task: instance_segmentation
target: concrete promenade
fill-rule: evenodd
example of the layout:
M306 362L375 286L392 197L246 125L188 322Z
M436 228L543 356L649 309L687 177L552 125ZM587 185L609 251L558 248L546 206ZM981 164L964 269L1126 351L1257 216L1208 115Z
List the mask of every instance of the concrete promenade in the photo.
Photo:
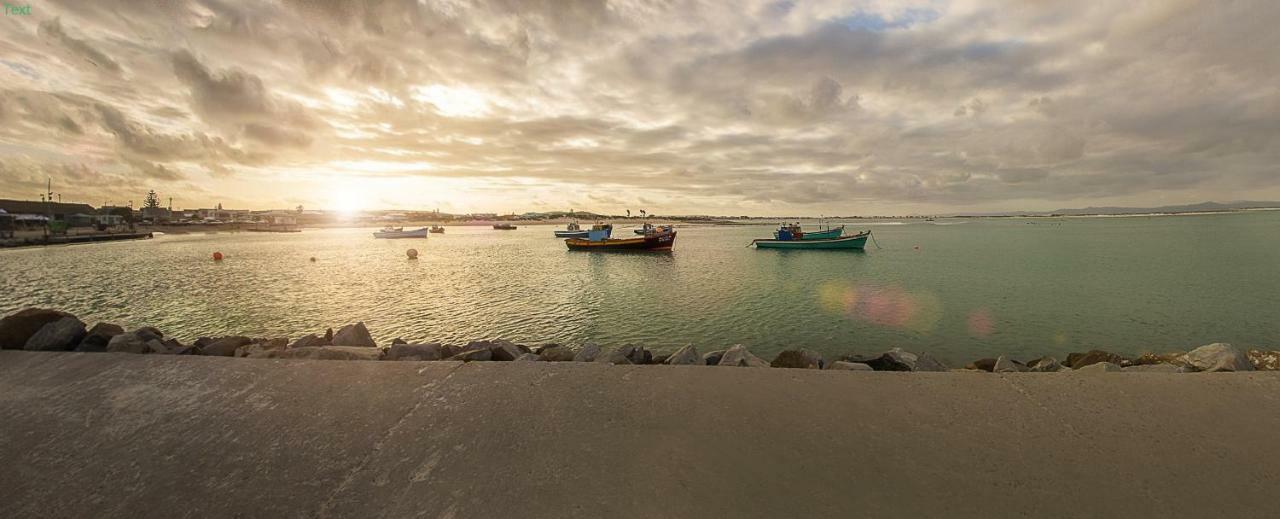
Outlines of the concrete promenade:
M270 360L184 356L0 351L0 517L176 518L181 517L447 517L451 518L604 517L1276 517L1280 515L1280 372L1202 374L1110 373L907 373L529 362L393 362Z

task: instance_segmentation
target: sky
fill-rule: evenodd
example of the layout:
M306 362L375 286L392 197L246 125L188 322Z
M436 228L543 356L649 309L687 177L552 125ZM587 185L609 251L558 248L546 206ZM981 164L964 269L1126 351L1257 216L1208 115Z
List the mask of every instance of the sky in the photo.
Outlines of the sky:
M1023 1L669 1L519 0L474 1L30 0L30 13L0 15L0 198L38 199L49 179L64 201L138 206L149 189L178 208L410 209L499 213L577 209L613 214L644 209L653 214L768 215L942 214L1111 205L1148 206L1218 200L1280 200L1280 2L1267 0L1063 2Z

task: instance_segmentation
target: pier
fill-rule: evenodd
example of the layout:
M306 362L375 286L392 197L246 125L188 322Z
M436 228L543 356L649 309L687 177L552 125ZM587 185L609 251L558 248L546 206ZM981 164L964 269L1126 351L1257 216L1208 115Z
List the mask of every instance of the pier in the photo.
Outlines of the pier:
M130 232L128 233L99 233L41 236L0 239L0 248L59 245L91 243L126 240L151 239L154 233L148 232Z

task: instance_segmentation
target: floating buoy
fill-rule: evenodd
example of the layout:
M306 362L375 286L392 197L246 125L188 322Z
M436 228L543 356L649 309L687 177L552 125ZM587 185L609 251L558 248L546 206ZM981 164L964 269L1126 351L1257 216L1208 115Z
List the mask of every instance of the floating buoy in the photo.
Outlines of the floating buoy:
M411 259L417 259L418 255L418 251L415 249L408 249L406 253L408 258Z
M917 245L913 247L914 250L918 250L921 248Z
M220 252L214 252L212 256L213 260L215 261L219 261L223 260L223 254Z
M312 257L310 257L310 262L316 262L317 260L314 256Z

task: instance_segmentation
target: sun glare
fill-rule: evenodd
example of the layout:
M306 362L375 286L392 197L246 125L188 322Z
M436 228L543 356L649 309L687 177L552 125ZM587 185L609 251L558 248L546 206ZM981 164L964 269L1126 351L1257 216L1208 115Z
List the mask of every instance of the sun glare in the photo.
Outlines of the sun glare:
M433 105L437 112L447 117L476 117L485 115L489 112L490 104L486 95L476 89L464 87L437 85L417 86L413 88L413 100Z

